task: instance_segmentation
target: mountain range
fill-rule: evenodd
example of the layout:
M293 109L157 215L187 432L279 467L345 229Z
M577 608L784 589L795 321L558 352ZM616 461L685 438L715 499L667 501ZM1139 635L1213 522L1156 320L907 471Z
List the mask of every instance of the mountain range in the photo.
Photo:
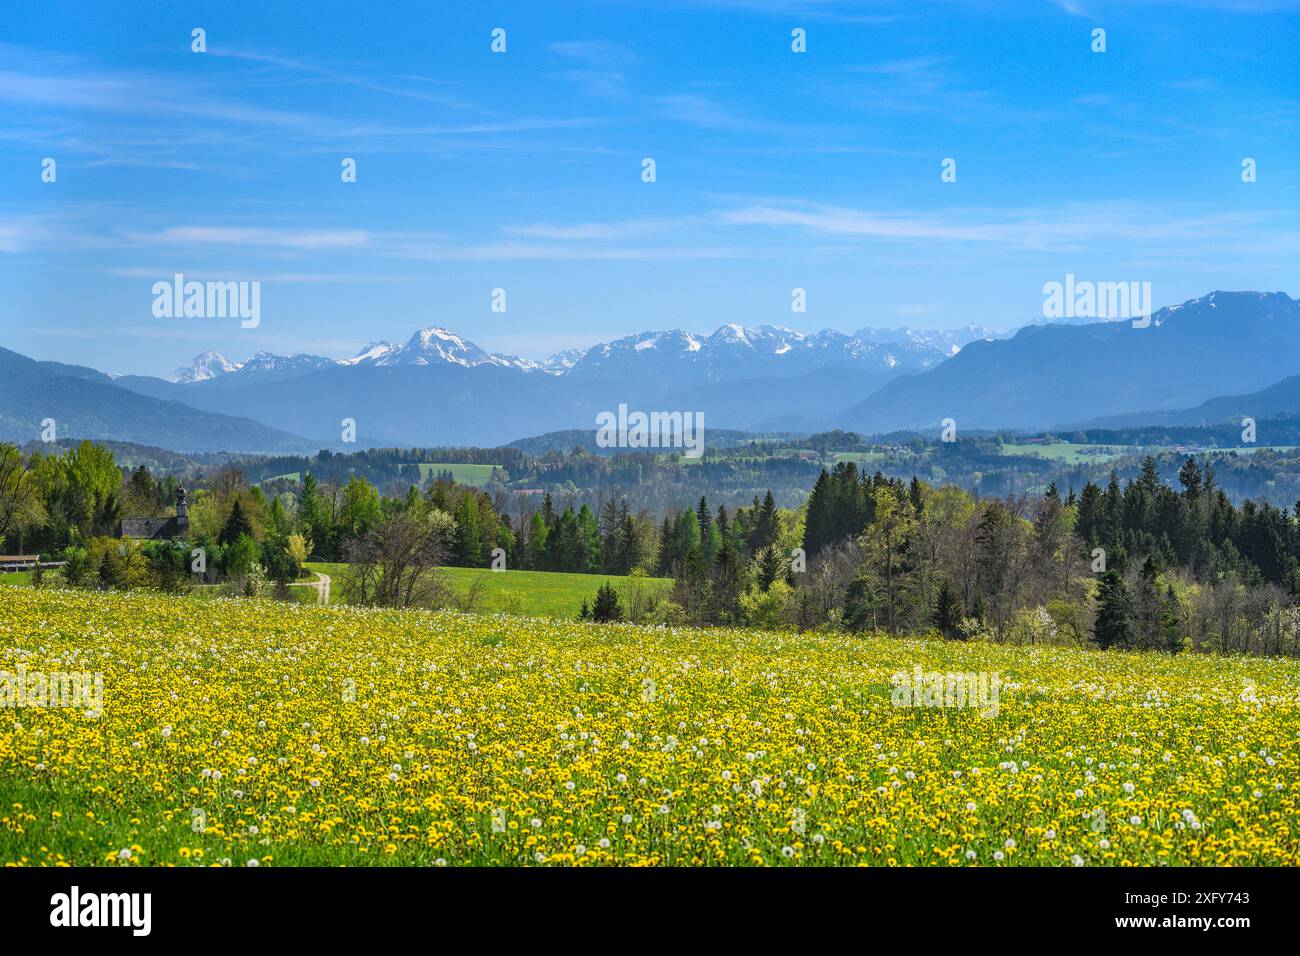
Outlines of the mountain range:
M53 420L55 438L85 438L146 444L179 451L312 451L318 448L296 435L270 427L254 419L198 409L181 402L162 400L121 387L114 379L94 369L53 362L39 362L0 347L0 439L24 444L38 437L44 430L43 422Z
M644 332L536 361L489 352L443 327L419 329L403 345L372 341L351 358L339 360L305 353L285 356L259 352L240 364L208 350L165 378L131 375L112 378L93 369L33 360L0 349L0 439L28 441L46 416L60 421L60 433L156 445L182 451L298 451L304 448L338 447L342 421L354 419L359 446L495 445L565 429L591 429L598 413L625 405L646 410L702 411L708 428L748 431L813 431L841 427L866 434L935 429L947 417L963 428L1039 429L1203 420L1216 415L1300 413L1300 377L1300 304L1283 293L1216 292L1157 312L1146 329L1125 322L1033 323L1003 335L974 324L950 331L863 328L851 335L831 330L807 333L778 326L724 325L708 336L677 329Z
M372 341L351 358L339 360L308 354L281 356L260 352L241 364L207 351L165 378L123 375L114 384L139 394L219 413L258 417L282 430L330 443L343 418L355 419L361 443L391 445L500 444L523 436L591 424L598 412L624 403L703 412L711 427L740 429L798 427L811 423L846 395L868 394L899 374L933 369L974 336L993 333L973 327L946 335L902 329L880 332L875 339L828 330L809 334L777 326L746 327L731 323L706 336L678 329L644 332L538 362L489 352L445 328L418 329L403 345Z
M333 366L389 368L415 366L456 365L467 368L492 366L593 380L618 381L630 376L684 384L729 381L765 374L792 376L824 367L855 367L887 379L894 370L921 370L935 366L977 338L992 338L996 334L977 325L951 332L863 329L851 336L830 329L810 334L772 325L751 328L729 323L707 337L677 329L639 333L583 350L565 350L542 362L488 352L453 332L437 327L417 330L403 346L382 341L372 342L351 358L337 360L306 354L279 356L261 351L243 363L236 363L213 351L205 351L163 379L172 384L192 384L224 377L226 384L290 377Z
M912 429L937 429L943 418L954 418L960 428L1003 428L1031 430L1079 426L1124 413L1161 413L1194 406L1221 395L1256 391L1300 372L1300 303L1282 293L1216 292L1154 313L1148 326L1139 329L1129 322L1028 325L1006 340L974 342L930 373L898 378L826 421L867 434Z

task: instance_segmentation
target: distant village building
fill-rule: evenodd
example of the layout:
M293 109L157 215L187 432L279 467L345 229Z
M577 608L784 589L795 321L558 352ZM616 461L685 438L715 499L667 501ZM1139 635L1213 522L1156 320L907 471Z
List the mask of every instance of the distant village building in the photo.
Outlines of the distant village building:
M187 537L189 526L187 496L185 489L181 487L177 489L176 506L176 515L172 517L127 518L122 520L121 537L137 539L160 540L183 539Z

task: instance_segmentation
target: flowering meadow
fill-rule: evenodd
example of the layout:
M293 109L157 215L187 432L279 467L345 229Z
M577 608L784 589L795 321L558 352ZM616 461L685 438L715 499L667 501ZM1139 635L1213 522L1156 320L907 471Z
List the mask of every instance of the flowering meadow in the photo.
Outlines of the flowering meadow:
M1293 661L1123 653L834 635L644 628L519 618L305 606L249 600L198 601L150 594L52 591L0 586L0 671L101 672L103 712L51 706L0 708L0 859L7 865L1019 865L1300 864L1300 665ZM996 673L1002 685L995 717L971 708L895 706L891 676L918 666L927 671Z

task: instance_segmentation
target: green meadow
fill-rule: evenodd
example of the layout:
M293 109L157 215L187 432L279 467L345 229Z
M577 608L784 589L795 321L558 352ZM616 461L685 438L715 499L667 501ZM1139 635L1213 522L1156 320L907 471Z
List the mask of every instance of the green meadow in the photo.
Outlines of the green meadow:
M475 611L482 613L509 613L527 616L569 618L577 615L584 601L591 603L598 588L607 580L622 594L629 580L626 576L518 570L494 571L484 568L444 567L438 572L446 576L452 589L463 598L478 581L481 589ZM330 604L345 604L343 583L348 572L347 564L309 562L306 566L309 570L327 574L331 579ZM650 593L664 593L671 589L673 582L667 578L642 578L644 585Z

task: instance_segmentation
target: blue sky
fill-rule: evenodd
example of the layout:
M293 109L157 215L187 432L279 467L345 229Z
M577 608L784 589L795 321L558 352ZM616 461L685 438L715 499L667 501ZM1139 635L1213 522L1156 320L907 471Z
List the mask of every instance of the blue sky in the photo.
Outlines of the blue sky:
M802 328L1017 326L1042 313L1042 285L1068 273L1100 281L1150 281L1157 307L1223 288L1300 292L1300 4L1279 2L911 2L717 0L709 2L275 4L224 2L192 4L6 4L0 41L0 346L122 373L164 374L207 347L238 361L259 350L349 356L373 339L405 340L415 328L441 324L488 348L532 357L648 329L770 323ZM154 319L150 286L179 272L190 278L262 282L262 323L253 330L227 319ZM357 159L358 182L340 182L342 158ZM791 314L793 287L807 289L807 313ZM190 52L192 28L206 29L207 53ZM1241 182L1242 158L1257 160L1258 182ZM957 159L957 182L940 182L943 158ZM506 29L506 54L489 50L494 27ZM807 30L807 53L791 52L793 28ZM41 182L43 158L57 159L57 182ZM656 159L657 182L641 182L642 158ZM492 289L506 289L507 312L490 310ZM1106 53L1091 52L1093 28L1106 30Z

